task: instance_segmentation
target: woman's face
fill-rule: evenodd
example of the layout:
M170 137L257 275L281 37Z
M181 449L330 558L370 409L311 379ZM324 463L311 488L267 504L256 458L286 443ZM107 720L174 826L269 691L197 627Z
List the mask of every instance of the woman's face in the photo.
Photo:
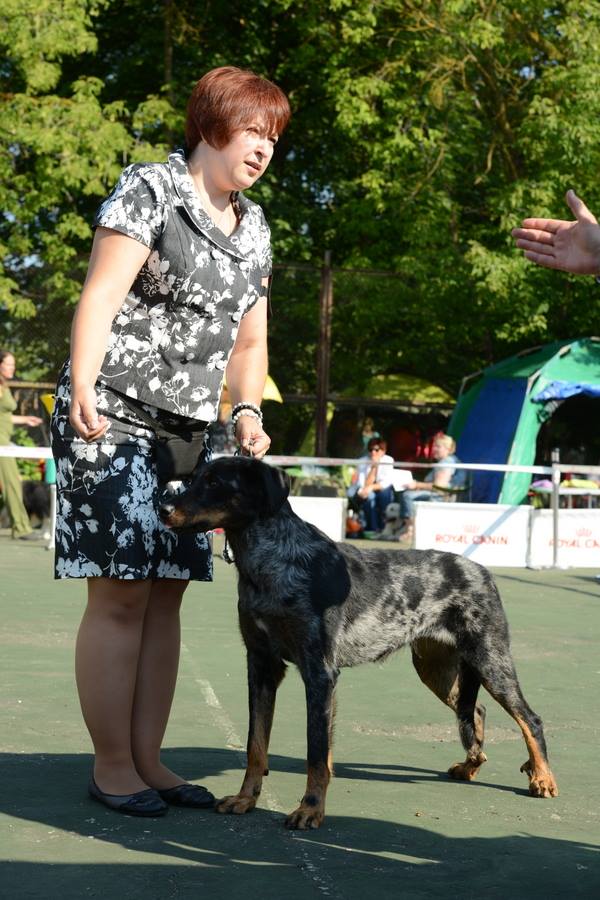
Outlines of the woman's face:
M16 366L14 356L11 354L7 354L0 363L0 375L3 379L10 380L13 378Z
M432 450L432 454L435 459L440 461L446 458L451 453L450 449L447 445L438 442L434 442Z
M228 144L219 150L207 147L210 159L211 174L216 185L225 191L249 189L266 170L272 158L274 149L278 136L267 131L263 118L259 117L247 125L243 130L236 132Z

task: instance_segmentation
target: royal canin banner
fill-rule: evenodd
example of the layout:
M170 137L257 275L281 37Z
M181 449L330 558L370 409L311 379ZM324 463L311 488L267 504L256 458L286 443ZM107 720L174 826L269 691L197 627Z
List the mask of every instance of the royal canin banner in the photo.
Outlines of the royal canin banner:
M589 567L600 571L600 509L560 509L558 519L557 564L561 567ZM554 545L552 510L532 510L529 565L534 568L552 566Z
M531 508L526 506L440 502L416 502L415 531L415 549L433 549L449 551L468 558L487 566L523 567L527 565Z

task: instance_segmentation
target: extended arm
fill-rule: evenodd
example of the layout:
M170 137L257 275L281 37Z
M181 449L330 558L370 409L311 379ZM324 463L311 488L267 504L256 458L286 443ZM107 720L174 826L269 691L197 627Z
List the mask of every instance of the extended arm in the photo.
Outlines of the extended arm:
M39 417L30 415L12 415L12 425L25 425L31 427L33 427L41 424L43 420Z

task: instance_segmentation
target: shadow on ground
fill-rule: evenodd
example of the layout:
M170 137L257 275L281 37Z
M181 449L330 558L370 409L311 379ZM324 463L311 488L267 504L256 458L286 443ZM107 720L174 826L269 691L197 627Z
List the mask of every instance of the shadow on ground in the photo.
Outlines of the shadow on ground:
M371 891L376 877L378 898L496 897L527 898L590 897L598 895L598 848L574 841L521 834L498 837L449 837L434 830L433 823L423 820L413 826L372 818L329 816L320 831L287 833L283 828L283 814L262 808L245 817L218 816L211 812L173 809L161 820L138 819L113 813L88 799L84 790L91 766L91 756L60 754L1 754L4 785L0 805L5 815L22 821L46 825L42 856L47 860L55 840L57 853L56 862L21 861L4 863L2 877L5 896L47 898L123 897L127 900L197 897L199 890L230 898L312 897L359 898ZM165 750L164 762L198 781L239 767L239 754L233 750L195 747ZM388 764L348 765L336 764L336 778L422 783L444 777L437 771ZM273 755L270 771L297 772L304 770L304 760ZM114 861L115 845L132 852L131 864ZM500 791L527 792L496 785Z

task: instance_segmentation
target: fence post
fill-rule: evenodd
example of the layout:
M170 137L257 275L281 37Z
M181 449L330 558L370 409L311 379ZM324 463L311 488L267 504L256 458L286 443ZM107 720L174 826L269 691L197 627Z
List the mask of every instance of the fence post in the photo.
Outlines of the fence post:
M327 250L324 254L324 259L321 271L321 280L319 304L320 319L319 324L319 333L317 353L317 396L315 442L315 456L325 456L327 447L327 400L329 392L329 379L331 336L331 324L333 304L333 286L331 264L331 251Z
M551 453L552 473L551 477L552 483L552 503L553 525L553 557L552 568L559 568L558 560L559 522L559 493L561 477L559 466L560 457L558 449L553 449Z

